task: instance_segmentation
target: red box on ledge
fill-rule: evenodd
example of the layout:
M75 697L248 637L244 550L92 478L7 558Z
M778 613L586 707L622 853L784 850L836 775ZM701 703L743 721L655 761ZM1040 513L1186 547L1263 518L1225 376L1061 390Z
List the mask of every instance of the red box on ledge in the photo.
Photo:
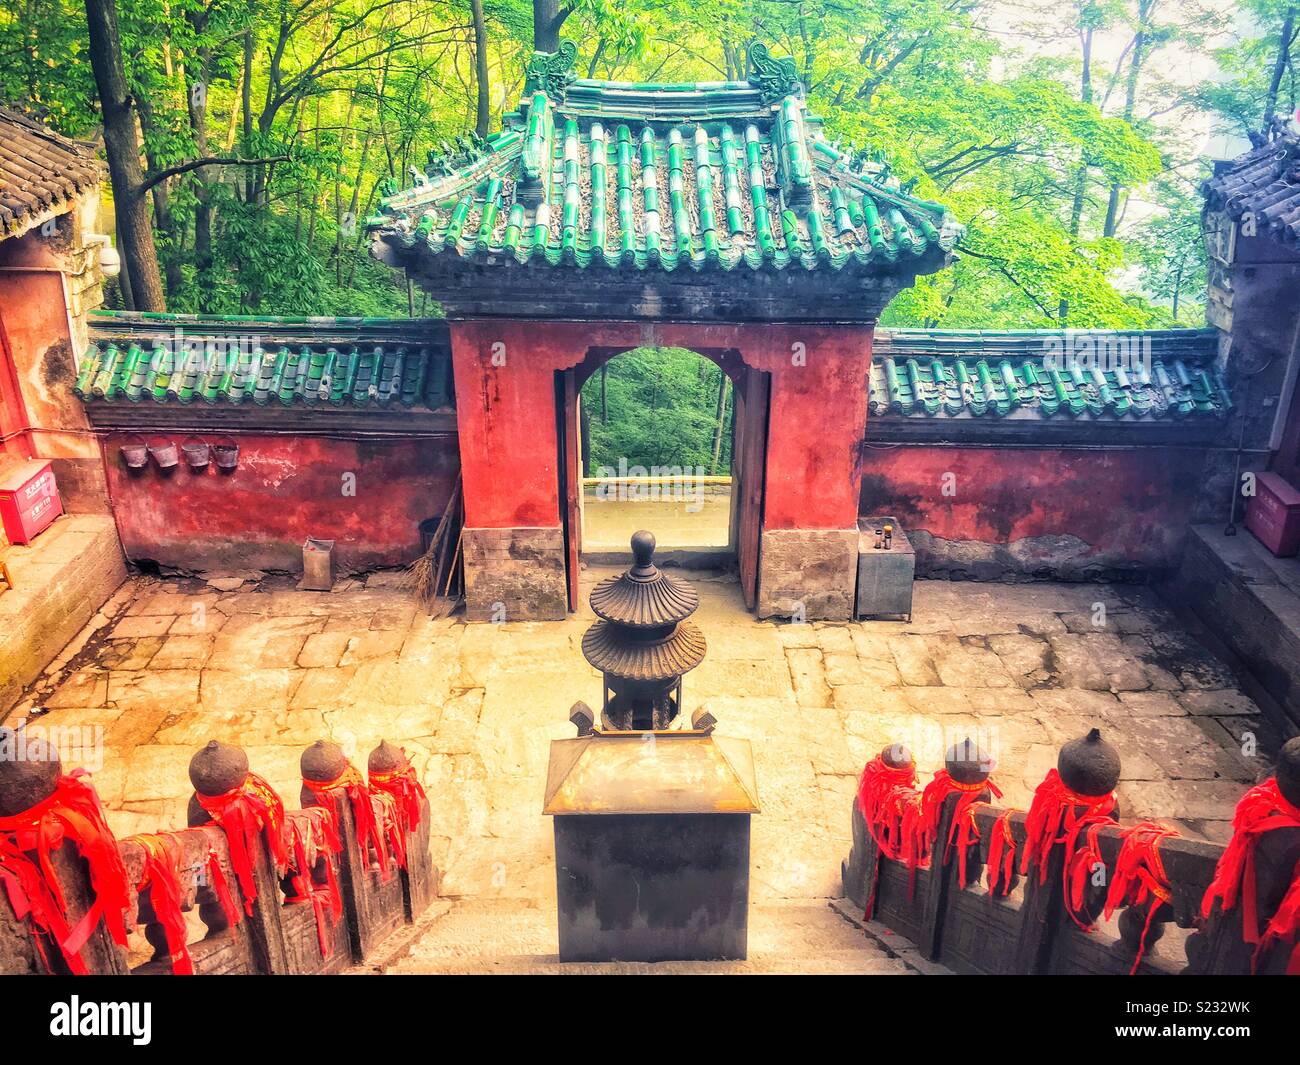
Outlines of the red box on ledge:
M18 463L0 470L0 518L9 541L15 544L28 544L63 512L61 500L49 460L33 459Z
M1248 504L1245 522L1247 528L1276 556L1282 558L1295 556L1300 549L1300 492L1278 474L1267 472L1258 474L1256 481L1256 494Z

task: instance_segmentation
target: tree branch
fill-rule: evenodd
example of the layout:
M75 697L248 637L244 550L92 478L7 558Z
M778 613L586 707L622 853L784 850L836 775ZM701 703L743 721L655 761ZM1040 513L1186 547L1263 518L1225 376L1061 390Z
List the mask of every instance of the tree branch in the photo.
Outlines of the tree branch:
M145 176L137 191L139 195L147 192L162 181L209 165L220 165L251 166L275 163L290 160L288 154L272 157L249 159L234 157L205 157L185 162Z

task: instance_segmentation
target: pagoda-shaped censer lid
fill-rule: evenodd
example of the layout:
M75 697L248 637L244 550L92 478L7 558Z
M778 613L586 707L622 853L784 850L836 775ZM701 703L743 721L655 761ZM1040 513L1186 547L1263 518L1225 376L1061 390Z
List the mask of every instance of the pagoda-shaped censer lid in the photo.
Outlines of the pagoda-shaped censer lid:
M693 614L699 605L698 595L689 584L659 571L652 561L656 543L653 533L643 530L634 534L631 541L635 565L620 576L605 579L596 586L590 597L590 605L599 618L629 627L658 627L679 622Z
M652 561L656 543L653 533L641 530L631 538L634 563L624 574L600 582L590 596L591 609L601 618L585 633L582 645L584 655L594 667L613 677L639 681L672 681L699 664L707 651L704 638L696 626L686 620L698 607L698 595L688 583L660 572Z

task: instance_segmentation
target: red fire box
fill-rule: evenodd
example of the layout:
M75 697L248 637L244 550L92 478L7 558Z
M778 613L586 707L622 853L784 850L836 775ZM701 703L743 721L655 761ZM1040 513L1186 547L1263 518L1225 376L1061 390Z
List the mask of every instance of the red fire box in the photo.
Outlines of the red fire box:
M1295 556L1300 549L1300 492L1278 474L1267 472L1258 474L1256 481L1256 493L1247 507L1245 525L1275 556L1283 558Z
M21 462L0 470L0 516L8 539L14 544L27 544L64 512L55 479L48 460L35 459Z

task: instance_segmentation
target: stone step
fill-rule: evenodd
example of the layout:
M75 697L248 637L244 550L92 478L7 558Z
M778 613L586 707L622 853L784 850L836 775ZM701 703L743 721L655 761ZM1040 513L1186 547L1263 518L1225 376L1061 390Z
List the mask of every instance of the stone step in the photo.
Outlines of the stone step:
M401 974L618 975L622 974L697 975L823 974L828 975L911 974L915 971L891 955L823 900L753 906L750 911L749 956L745 961L716 962L606 963L561 963L556 952L555 912L512 899L477 899L461 901L438 900L416 927L414 940L401 957L390 957L387 963L365 971Z

